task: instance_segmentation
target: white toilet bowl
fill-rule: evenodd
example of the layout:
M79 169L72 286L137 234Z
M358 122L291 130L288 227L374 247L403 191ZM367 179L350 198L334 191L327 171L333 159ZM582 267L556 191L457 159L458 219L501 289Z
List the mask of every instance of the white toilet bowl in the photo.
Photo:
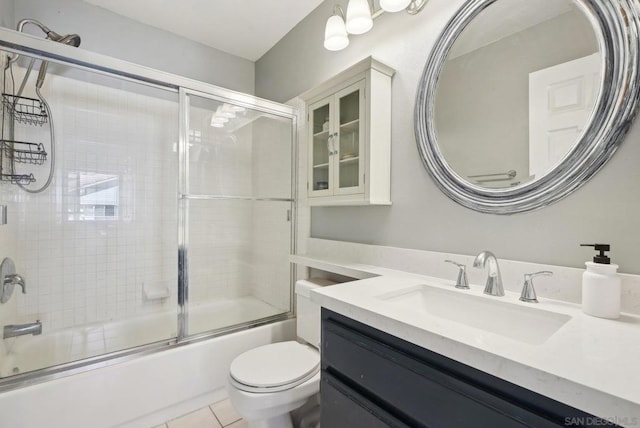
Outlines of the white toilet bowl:
M289 412L301 406L313 395L319 391L319 379L320 355L316 348L293 341L286 341L262 346L243 353L232 362L228 379L229 396L237 411L248 423L250 428L292 428Z
M298 336L313 345L305 344L294 341L281 342L257 347L242 354L233 360L230 368L227 387L230 399L239 415L248 423L249 428L293 428L290 412L304 405L308 399L319 392L320 380L320 353L314 346L319 346L320 334L320 308L309 300L310 289L334 283L330 281L321 279L299 281L296 284L296 295L298 306L298 319L297 326Z

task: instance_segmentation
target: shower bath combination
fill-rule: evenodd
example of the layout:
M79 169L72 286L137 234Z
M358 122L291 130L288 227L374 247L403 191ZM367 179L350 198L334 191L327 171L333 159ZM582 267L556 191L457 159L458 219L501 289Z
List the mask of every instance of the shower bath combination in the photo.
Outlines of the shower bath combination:
M47 72L48 62L42 59L35 85L35 92L44 110L44 117L48 117L50 140L50 167L47 180L42 186L36 189L30 189L24 185L34 181L31 174L26 183L19 178L15 180L15 161L22 161L33 164L42 164L47 155L42 144L26 143L19 143L22 147L26 146L26 149L11 147L7 152L11 153L10 180L18 185L28 193L39 193L48 188L52 181L55 169L55 130L50 107L46 99L41 92ZM27 24L36 26L46 34L46 39L78 48L81 42L80 35L74 34L60 35L35 19L21 19L17 26L17 31L22 32ZM19 110L18 104L34 66L36 59L31 58L23 79L16 93L7 98L3 93L3 101L13 113ZM9 58L6 68L11 68L20 55L16 54ZM10 141L13 141L14 125L13 119L9 126Z
M98 384L107 376L112 387L98 391L94 401L107 404L117 397L134 396L151 397L140 406L105 406L103 412L72 416L79 426L91 426L97 418L112 427L144 419L138 426L156 426L157 411L180 408L195 398L218 402L226 384L230 355L277 340L293 338L293 284L298 275L288 256L297 250L297 108L86 50L59 45L76 46L78 36L54 33L38 23L23 21L24 32L0 28L0 48L4 69L5 137L41 142L49 152L49 133L47 108L36 93L39 88L55 113L56 149L55 178L44 192L34 195L0 181L0 202L9 205L11 221L2 227L1 255L11 255L27 285L27 294L16 293L0 310L4 340L0 339L0 392L20 389L25 402L41 402L31 396L53 388L50 397L72 403L87 395L76 383ZM1 394L2 426L66 426L58 401L45 400L53 410L26 414L8 402L17 394ZM2 143L4 173L31 173L29 160L17 159L17 147ZM33 99L34 113L31 117L16 117L5 97L19 94ZM38 181L26 187L34 189L43 185L50 167L47 158L42 168L31 168ZM219 109L227 114L222 126L211 125ZM157 373L176 372L177 376L157 382ZM53 62L45 73L41 61ZM131 378L143 375L144 382L131 382ZM24 78L34 57L29 78ZM14 134L6 132L14 122Z

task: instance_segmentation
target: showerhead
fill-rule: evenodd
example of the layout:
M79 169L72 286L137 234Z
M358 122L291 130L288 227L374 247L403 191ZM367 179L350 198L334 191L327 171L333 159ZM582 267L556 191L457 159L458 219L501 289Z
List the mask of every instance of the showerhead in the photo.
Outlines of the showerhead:
M53 41L74 47L78 47L81 43L81 39L79 35L75 34L70 34L62 36L50 30L46 32L47 38ZM42 61L36 82L36 87L41 88L44 82L48 65L48 61Z
M47 38L53 41L75 47L79 46L81 42L81 37L77 34L70 34L62 36L52 31L50 31L45 34L47 34Z
M61 35L55 32L40 22L34 19L23 19L18 22L17 31L22 32L25 25L30 24L38 27L46 34L46 38L56 42L64 44L75 47L79 46L81 42L80 35L76 34ZM16 54L8 60L10 64L16 61L19 55ZM46 71L46 66L44 66L44 67Z

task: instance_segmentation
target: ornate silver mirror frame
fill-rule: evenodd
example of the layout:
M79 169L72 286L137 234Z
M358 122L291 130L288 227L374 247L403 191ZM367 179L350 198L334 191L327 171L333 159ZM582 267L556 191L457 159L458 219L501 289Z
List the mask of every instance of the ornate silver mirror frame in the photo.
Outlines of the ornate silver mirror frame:
M591 22L599 36L599 47L603 60L603 84L591 118L578 142L569 154L546 175L535 180L512 188L490 189L473 184L456 174L444 159L438 145L434 125L434 109L436 89L440 72L454 42L466 26L483 10L497 0L468 0L449 22L437 40L427 62L418 86L414 116L415 131L418 149L425 167L443 192L457 203L480 212L499 214L511 214L539 209L567 196L581 186L608 161L622 141L636 114L640 92L639 76L640 24L640 6L636 0L574 0Z

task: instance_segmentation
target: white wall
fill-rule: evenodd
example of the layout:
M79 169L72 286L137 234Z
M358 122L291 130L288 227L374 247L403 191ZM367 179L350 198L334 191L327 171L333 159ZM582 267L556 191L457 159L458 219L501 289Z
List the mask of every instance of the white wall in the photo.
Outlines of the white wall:
M640 194L637 190L640 174L637 161L640 157L640 127L637 123L632 126L625 142L610 162L588 183L572 195L551 206L535 212L508 216L481 214L462 207L451 201L437 188L420 161L415 142L413 126L413 106L418 80L436 37L464 1L430 0L418 16L409 16L405 13L385 14L375 20L373 31L361 36L352 36L350 47L340 52L328 52L322 46L325 21L330 16L334 1L327 1L320 6L256 63L256 95L281 101L289 99L318 84L370 54L396 69L392 89L392 207L347 207L313 208L312 213L312 236L322 238L464 254L476 254L484 249L492 249L500 258L578 267L591 258L591 252L577 245L589 242L606 242L612 244L612 256L623 272L640 273L640 255L635 232L640 229Z
M60 34L77 33L82 37L81 48L115 57L121 59L235 90L252 94L254 90L254 63L250 61L186 39L169 32L137 22L80 0L15 0L15 21L7 25L3 17L2 24L13 29L19 19L30 18L38 20ZM26 26L24 30L38 36L43 34L32 26ZM2 0L10 9L12 1Z
M7 27L12 27L14 24L14 0L0 0L0 26Z
M446 61L438 83L435 111L435 128L442 152L450 166L462 177L513 170L518 171L514 181L526 180L530 174L529 169L529 73L586 56L597 52L597 42L583 13L576 9L472 51ZM562 38L567 30L593 37L581 37L568 43L562 43ZM496 187L506 187L510 183L503 181L494 183Z

